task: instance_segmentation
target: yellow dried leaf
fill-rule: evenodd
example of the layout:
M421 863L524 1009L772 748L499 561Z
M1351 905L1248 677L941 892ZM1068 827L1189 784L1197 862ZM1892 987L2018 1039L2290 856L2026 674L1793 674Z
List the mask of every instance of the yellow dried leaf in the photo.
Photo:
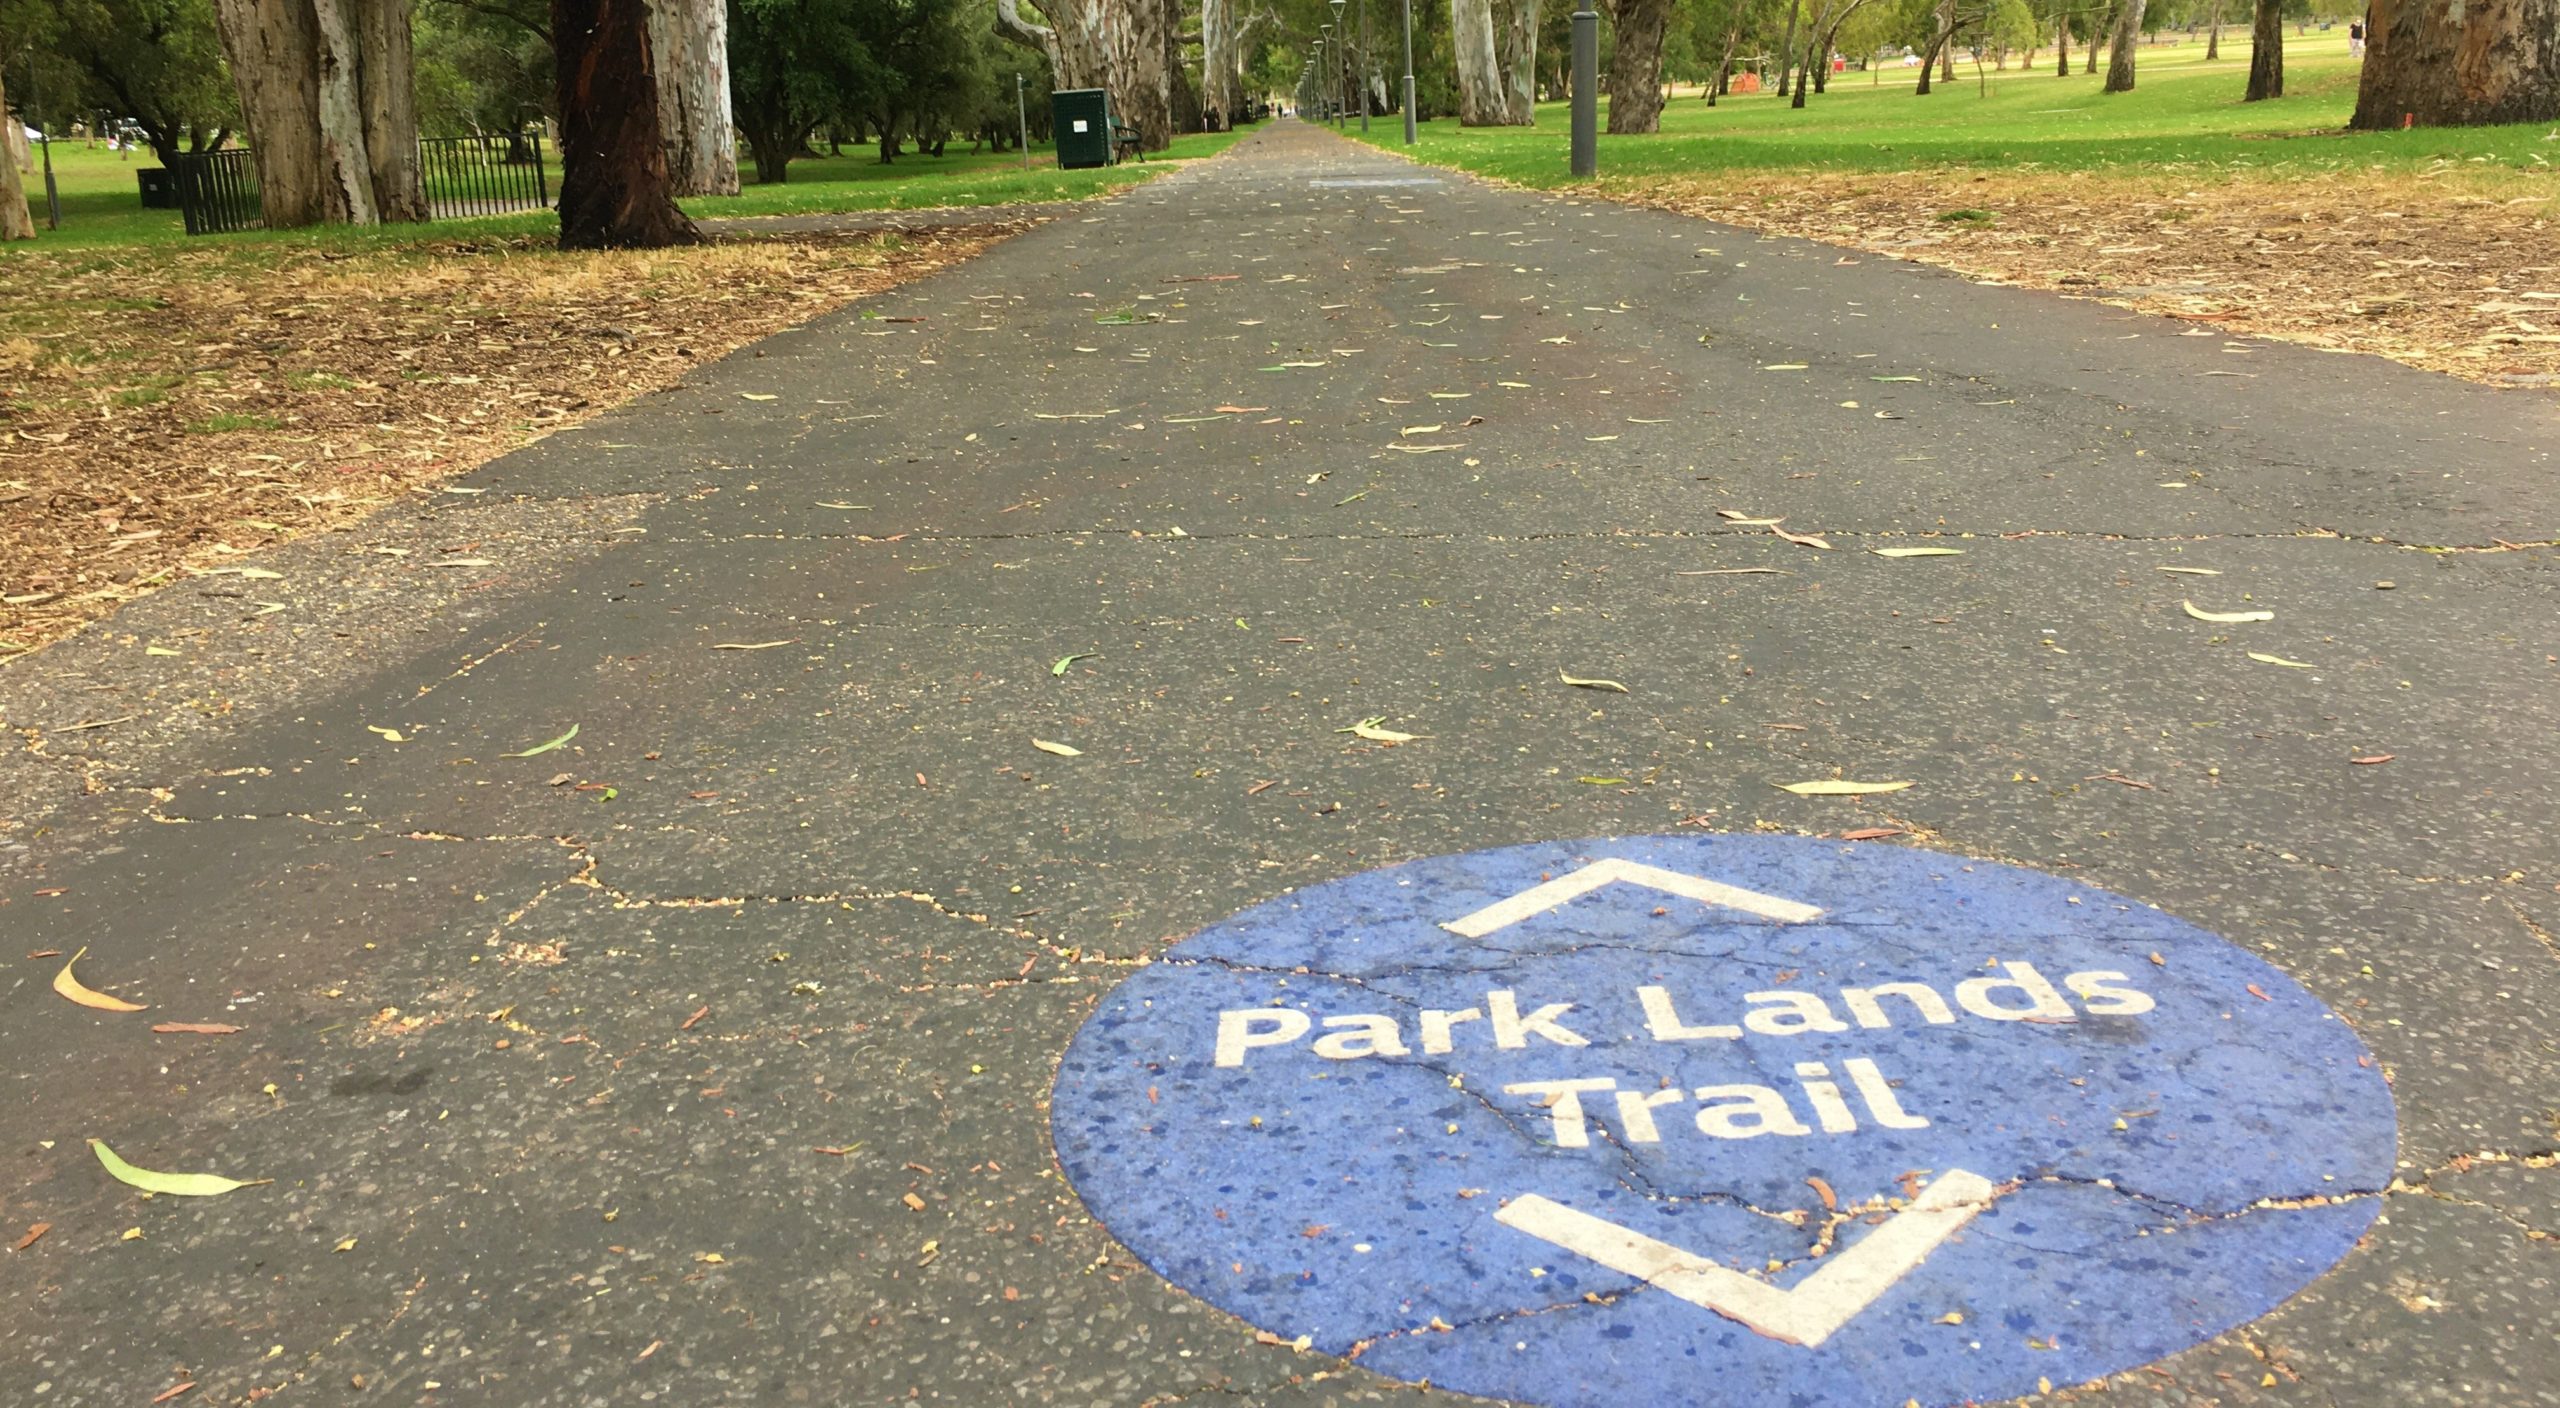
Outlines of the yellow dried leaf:
M1627 687L1621 683L1613 680L1593 678L1576 678L1559 670L1559 681L1570 686L1622 693L1629 693Z
M2248 652L2248 658L2254 661L2283 667L2301 669L2317 668L2312 664L2289 659L2271 654L2255 652Z
M2223 574L2218 570L2191 567L2159 565L2156 570L2166 573L2205 576L2218 576Z
M1075 757L1082 756L1082 750L1063 743L1054 742L1033 737L1032 742L1034 747L1045 752L1064 757Z
M715 650L738 651L761 651L795 643L797 638L792 638L756 643L721 643L711 646Z
M751 401L772 401L779 398L774 394L740 393L743 399L747 399Z
M85 945L67 960L53 981L54 991L74 1003L99 1010L115 1012L131 1012L144 1010L144 1005L129 1002L91 989L80 983L73 974L73 966L86 951Z
M1811 781L1779 785L1782 789L1801 796L1855 796L1897 792L1911 787L1915 784L1909 780L1877 783L1859 782L1833 779Z
M1941 547L1923 547L1874 548L1869 550L1875 555L1896 559L1963 555L1964 550Z

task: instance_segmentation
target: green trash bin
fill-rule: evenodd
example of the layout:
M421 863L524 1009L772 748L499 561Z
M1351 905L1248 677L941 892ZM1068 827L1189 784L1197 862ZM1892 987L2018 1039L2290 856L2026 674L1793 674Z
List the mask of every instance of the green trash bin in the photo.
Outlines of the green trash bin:
M146 209L179 209L178 194L173 174L165 168L136 168L140 205Z
M1059 165L1065 169L1098 168L1111 164L1114 152L1107 91L1103 89L1055 90L1052 95L1054 141Z

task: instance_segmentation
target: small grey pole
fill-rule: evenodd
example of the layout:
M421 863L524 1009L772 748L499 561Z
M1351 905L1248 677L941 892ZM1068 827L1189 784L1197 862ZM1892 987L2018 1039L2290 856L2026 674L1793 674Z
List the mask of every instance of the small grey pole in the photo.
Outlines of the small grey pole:
M1415 110L1415 82L1412 53L1412 0L1403 0L1403 45L1404 69L1402 88L1404 143L1409 146L1417 142L1417 120Z
M1368 85L1368 67L1372 60L1370 31L1367 20L1367 0L1360 0L1359 12L1358 80L1360 91L1359 107L1360 129L1364 136L1369 130L1370 104L1371 95Z
M1017 107L1020 137L1021 161L1024 169L1029 169L1031 165L1027 133L1027 107L1025 97L1025 76L1017 72Z
M1585 7L1574 12L1571 18L1573 81L1571 97L1570 171L1576 178L1596 175L1597 12L1588 7L1589 0L1584 0Z

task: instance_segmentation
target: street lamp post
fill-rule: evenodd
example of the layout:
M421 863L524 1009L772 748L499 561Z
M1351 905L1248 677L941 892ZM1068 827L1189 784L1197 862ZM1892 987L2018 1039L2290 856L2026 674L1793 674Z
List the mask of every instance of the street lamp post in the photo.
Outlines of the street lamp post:
M1590 7L1593 0L1581 0L1582 6L1571 17L1572 70L1570 158L1570 173L1578 178L1596 175L1597 12Z
M1314 91L1319 97L1316 119L1321 124L1329 124L1332 119L1332 97L1327 91L1331 84L1332 62L1325 52L1326 39L1320 36L1315 42ZM1329 31L1332 26L1326 25L1321 29Z
M1338 39L1342 41L1338 48L1340 72L1346 85L1349 81L1352 73L1351 52L1348 27L1343 23L1346 0L1329 0L1335 19L1335 31ZM1341 130L1345 125L1348 103L1338 101L1336 111L1337 130Z
M1371 92L1368 85L1369 67L1372 62L1371 37L1367 13L1367 0L1360 0L1359 17L1359 71L1357 77L1360 90L1360 115L1361 133L1368 134Z
M1417 142L1417 121L1415 109L1415 83L1412 52L1412 0L1402 0L1403 48L1402 110L1403 114L1404 143L1409 146Z
M1018 118L1022 167L1027 170L1031 163L1027 137L1027 106L1025 96L1025 76L1018 72L1016 77Z

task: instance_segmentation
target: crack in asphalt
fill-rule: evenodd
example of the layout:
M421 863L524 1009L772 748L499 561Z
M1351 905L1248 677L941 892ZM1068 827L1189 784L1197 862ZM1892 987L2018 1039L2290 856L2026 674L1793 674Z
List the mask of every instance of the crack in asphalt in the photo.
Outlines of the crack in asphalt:
M863 542L906 546L1089 540L1099 543L1128 543L1133 533L1141 544L1163 547L1183 544L1421 542L1448 544L1640 541L1783 541L1748 529L1612 529L1565 532L1467 534L1447 532L1217 532L1147 533L1134 524L991 533L911 531L894 535L871 533L748 532L703 534L653 533L645 541L663 545L719 545L746 542ZM2006 541L2045 539L2141 544L2282 541L2324 541L2432 554L2492 555L2560 548L2560 539L2519 542L2495 539L2483 544L2429 544L2315 528L2281 531L2197 534L2138 534L2073 530L1983 530L1941 528L1928 530L1808 529L1823 538Z

